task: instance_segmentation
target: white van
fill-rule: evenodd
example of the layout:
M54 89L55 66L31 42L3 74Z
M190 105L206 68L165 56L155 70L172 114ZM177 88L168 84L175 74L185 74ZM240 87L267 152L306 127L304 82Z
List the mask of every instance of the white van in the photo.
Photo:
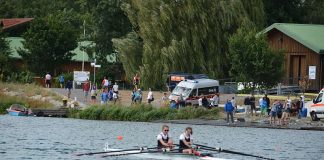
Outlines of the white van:
M198 99L200 98L199 96L203 95L207 97L208 100L214 96L214 94L219 92L219 82L218 80L208 79L196 79L192 80L185 80L180 82L175 88L169 97L170 100L174 100L177 101L177 100L180 95L181 94L186 103L186 105L198 105Z
M324 118L324 96L323 98L324 94L324 87L319 93L317 97L314 99L313 100L313 104L310 105L310 109L309 114L311 116L312 120L316 120L319 119Z

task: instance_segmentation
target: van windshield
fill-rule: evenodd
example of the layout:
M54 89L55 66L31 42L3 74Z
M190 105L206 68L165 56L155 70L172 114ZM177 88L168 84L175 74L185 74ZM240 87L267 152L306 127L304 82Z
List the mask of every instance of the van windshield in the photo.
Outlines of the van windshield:
M190 88L181 87L177 86L172 92L173 95L175 95L179 96L181 93L183 97L187 97L190 93L192 89Z

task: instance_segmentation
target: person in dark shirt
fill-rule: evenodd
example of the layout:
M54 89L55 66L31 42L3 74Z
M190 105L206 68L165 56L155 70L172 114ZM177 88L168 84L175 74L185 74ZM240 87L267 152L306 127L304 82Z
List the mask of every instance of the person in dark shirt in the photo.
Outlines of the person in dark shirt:
M269 117L270 114L270 110L271 112L270 105L270 100L267 96L267 94L265 94L265 97L264 97L267 104L266 109L267 107L267 113Z
M251 112L252 117L253 115L253 109L254 111L256 116L256 112L255 99L253 92L250 98Z
M202 106L207 108L209 105L209 103L205 95L202 99Z

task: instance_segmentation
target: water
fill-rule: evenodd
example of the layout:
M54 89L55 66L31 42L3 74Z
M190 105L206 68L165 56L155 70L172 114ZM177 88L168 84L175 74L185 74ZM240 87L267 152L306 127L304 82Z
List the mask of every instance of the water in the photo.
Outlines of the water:
M90 156L76 156L77 153L82 153L103 151L104 148L108 143L111 148L133 148L139 146L147 146L151 147L156 145L156 135L160 132L162 124L156 123L127 122L105 121L99 121L72 119L56 118L32 117L18 117L3 115L0 118L0 159L136 159L134 156L129 156L102 158L98 155ZM282 130L254 128L224 127L197 125L193 125L194 139L195 142L210 146L217 146L226 149L240 152L278 159L324 159L324 132L314 131ZM169 124L171 133L176 143L178 143L178 137L188 125L180 124ZM239 159L252 159L254 158L229 154L222 153L214 155L217 157ZM118 136L123 136L122 140L117 139ZM142 157L137 159L144 159Z

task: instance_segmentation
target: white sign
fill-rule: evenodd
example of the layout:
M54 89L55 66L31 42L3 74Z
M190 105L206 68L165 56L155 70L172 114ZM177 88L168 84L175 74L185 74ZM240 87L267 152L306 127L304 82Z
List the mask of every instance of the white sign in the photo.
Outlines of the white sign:
M316 66L309 66L309 79L316 79Z
M88 79L89 81L90 73L89 71L82 71L84 72L80 71L74 71L74 77L73 75L74 81L79 82L83 82L87 80Z

